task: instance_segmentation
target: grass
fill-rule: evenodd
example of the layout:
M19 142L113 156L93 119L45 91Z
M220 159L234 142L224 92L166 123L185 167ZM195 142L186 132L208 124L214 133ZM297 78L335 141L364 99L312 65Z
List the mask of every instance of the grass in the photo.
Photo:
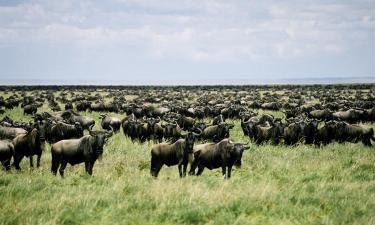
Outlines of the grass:
M304 145L299 145L294 147L265 145L252 147L244 153L242 167L234 169L231 180L223 179L220 169L211 171L206 169L200 177L179 178L177 167L163 167L158 178L154 180L149 174L150 149L153 143L149 142L143 144L133 143L120 132L111 137L106 146L102 160L95 164L93 178L84 174L84 165L68 166L63 179L50 173L50 150L48 144L42 157L41 168L28 170L28 160L24 159L21 164L22 171L0 172L0 224L224 224L375 224L375 154L374 147L364 147L361 143L355 144L348 143L342 144L333 143L322 148ZM245 141L238 120L230 135L236 140ZM32 117L23 117L20 107L5 112L13 118L27 120ZM96 130L100 128L99 113L86 113L97 120ZM124 115L114 114L121 118Z

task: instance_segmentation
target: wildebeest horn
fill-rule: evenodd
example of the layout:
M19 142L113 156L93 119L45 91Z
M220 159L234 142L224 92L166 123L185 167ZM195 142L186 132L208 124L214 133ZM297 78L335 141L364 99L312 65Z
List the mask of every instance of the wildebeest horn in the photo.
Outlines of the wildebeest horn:
M202 130L198 128L196 129L199 130L199 134L194 132L191 132L196 136L200 136L202 134Z
M250 141L245 142L247 143L238 142L238 144L240 144L245 145L243 146L249 145Z
M111 129L111 131L110 132L106 131L106 138L107 138L111 137L114 133L113 128L110 124L109 126Z

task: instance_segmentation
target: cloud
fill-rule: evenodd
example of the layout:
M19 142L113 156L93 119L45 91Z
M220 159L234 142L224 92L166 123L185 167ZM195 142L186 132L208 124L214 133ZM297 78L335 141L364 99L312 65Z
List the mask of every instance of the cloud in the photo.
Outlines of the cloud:
M155 60L178 59L199 62L255 62L273 59L285 60L314 57L323 54L337 55L349 50L357 43L367 43L374 39L375 15L374 7L368 7L371 2L359 1L354 5L348 3L332 4L323 1L311 2L290 1L286 2L272 1L257 2L249 1L208 1L186 0L181 1L127 0L113 0L105 4L101 1L60 1L56 2L35 0L13 4L0 4L0 46L15 46L20 43L42 44L46 43L54 45L69 44L77 48L122 48L126 50L130 45L132 50L137 49L136 53Z

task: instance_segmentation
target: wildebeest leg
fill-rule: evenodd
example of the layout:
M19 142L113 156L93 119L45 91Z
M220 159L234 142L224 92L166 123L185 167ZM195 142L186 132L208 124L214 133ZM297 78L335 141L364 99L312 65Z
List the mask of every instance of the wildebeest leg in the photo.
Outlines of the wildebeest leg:
M2 164L7 172L8 171L10 170L10 159L5 160L7 161L2 161Z
M30 168L34 167L33 166L33 156L31 154L29 158L30 160Z
M85 172L89 174L90 176L90 164L92 163L88 162L85 162Z
M231 174L232 166L229 166L228 168L227 175L228 180L231 176Z
M181 161L180 163L179 161L178 165L179 175L181 179L183 177L182 166L183 166Z
M37 155L37 167L40 167L40 163L41 155L42 154Z
M14 157L14 161L13 164L17 170L20 170L21 169L19 165L19 164L23 157L24 156L18 153L15 153Z
M222 175L226 175L226 166L222 166Z
M183 166L183 177L186 177L186 174L188 163L184 163Z
M198 165L197 160L194 160L191 165L189 173L189 175L195 175L195 171Z
M205 167L202 165L198 165L197 177L198 175L199 177L202 173Z
M66 168L67 164L67 162L66 161L62 161L61 164L59 171L59 172L62 178L63 176L64 178L64 169Z
M151 160L151 165L150 172L152 176L157 177L159 172L163 165L163 164L158 161L155 157L152 157Z
M92 176L93 169L94 163L95 162L89 162L88 165L88 169L87 167L86 171L90 176Z
M56 160L53 159L53 157L52 155L51 172L54 173L52 174L56 176L58 168L59 168L60 162Z

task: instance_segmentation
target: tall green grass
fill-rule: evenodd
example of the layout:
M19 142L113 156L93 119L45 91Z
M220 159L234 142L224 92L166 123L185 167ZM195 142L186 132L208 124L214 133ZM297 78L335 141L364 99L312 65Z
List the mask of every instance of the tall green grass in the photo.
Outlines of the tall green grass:
M253 145L244 154L241 168L234 168L231 180L226 180L222 177L220 169L211 171L206 169L200 177L179 178L177 167L163 167L157 179L152 178L149 173L150 149L154 142L134 143L123 135L122 131L109 139L102 158L94 167L94 177L85 174L83 165L67 166L64 179L50 174L50 150L48 144L42 157L41 168L29 170L28 160L24 159L21 164L22 171L0 171L0 224L189 224L375 224L375 147L365 147L360 143L331 144L321 148L304 145L290 147L281 145L277 146L266 144L259 146ZM231 131L231 138L240 141L247 141L237 120L236 125ZM19 107L5 113L13 118L27 120L31 118L23 116ZM99 113L89 113L84 114L95 118L97 123L94 129L100 129ZM123 114L112 114L122 118Z

